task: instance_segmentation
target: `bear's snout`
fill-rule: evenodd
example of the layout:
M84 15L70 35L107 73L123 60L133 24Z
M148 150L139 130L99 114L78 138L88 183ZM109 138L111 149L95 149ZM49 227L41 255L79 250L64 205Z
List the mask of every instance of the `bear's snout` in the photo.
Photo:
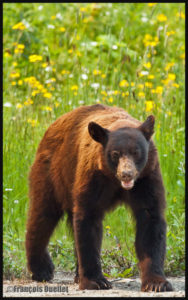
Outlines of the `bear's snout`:
M133 187L138 173L137 171L133 160L125 156L124 156L120 158L119 161L117 169L117 177L121 183L121 185L123 188L127 190L132 188Z

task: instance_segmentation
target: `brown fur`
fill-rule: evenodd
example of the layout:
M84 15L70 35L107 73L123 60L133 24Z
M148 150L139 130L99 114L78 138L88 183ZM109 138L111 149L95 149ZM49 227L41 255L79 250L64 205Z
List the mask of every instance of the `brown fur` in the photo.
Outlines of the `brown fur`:
M49 127L39 145L29 178L30 182L30 204L27 227L26 244L28 266L35 280L50 280L53 275L54 267L47 251L47 246L51 235L60 218L67 212L74 232L76 251L78 262L78 271L75 279L81 289L111 288L110 284L102 275L99 258L102 238L102 220L106 211L112 209L120 202L126 203L130 205L139 224L143 214L144 222L150 222L154 215L159 216L159 222L163 223L165 203L163 184L158 162L157 151L152 141L150 141L148 158L147 163L140 175L140 181L130 193L121 188L118 180L107 166L105 160L102 146L91 138L88 131L88 123L94 122L107 129L114 132L118 129L124 127L138 128L140 126L145 135L149 137L148 127L149 119L144 125L120 108L96 105L80 107L60 117ZM156 288L155 282L157 277L153 269L149 268L144 257L150 256L143 246L139 233L137 234L136 243L137 254L140 261L140 267L143 274L143 290L147 290L148 274L154 274L154 281L149 281ZM150 204L150 200L145 197L147 183L143 180L148 177L151 182L151 188L156 182L156 189L151 191L158 201ZM166 281L161 273L159 282ZM109 188L105 189L100 188L101 183ZM138 201L139 195L147 200Z

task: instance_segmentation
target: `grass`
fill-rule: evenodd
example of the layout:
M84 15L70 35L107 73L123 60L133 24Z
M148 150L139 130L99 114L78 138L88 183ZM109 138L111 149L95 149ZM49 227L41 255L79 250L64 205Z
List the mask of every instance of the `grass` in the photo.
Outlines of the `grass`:
M28 206L28 173L40 141L49 125L61 115L81 105L100 103L122 107L135 117L142 121L150 114L154 114L156 119L154 140L157 145L166 192L167 202L166 220L168 225L167 236L167 258L165 264L166 274L181 274L185 268L185 192L185 94L185 5L181 3L160 3L156 4L140 3L60 3L47 4L27 3L3 3L3 66L4 70L3 95L4 100L3 121L3 202L4 278L27 276L24 242L25 238L25 228ZM105 216L102 258L103 269L107 276L129 276L138 273L137 262L134 247L134 221L130 211L123 207L118 207L115 211ZM55 231L49 246L56 268L67 270L74 270L73 241L64 220Z

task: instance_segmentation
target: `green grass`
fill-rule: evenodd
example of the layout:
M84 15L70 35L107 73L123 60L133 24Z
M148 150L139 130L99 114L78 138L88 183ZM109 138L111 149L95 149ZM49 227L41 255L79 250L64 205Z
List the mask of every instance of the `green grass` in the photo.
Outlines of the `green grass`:
M6 3L3 7L3 60L4 74L3 144L3 213L4 277L9 278L27 275L24 243L25 237L25 228L28 206L28 173L40 141L46 129L59 116L81 105L100 103L122 107L135 117L142 121L150 114L154 114L156 119L154 140L157 145L166 192L167 202L166 220L168 225L167 238L167 256L165 264L166 274L181 274L185 268L184 260L185 256L185 151L185 83L184 79L185 63L184 55L185 49L185 5L181 3L159 3L150 7L147 3L81 4L62 4ZM129 276L138 272L134 244L134 221L130 211L123 207L119 207L106 216L104 222L104 233L102 257L103 270L107 275L120 276ZM73 241L64 220L55 231L49 246L56 267L70 270L74 270ZM31 62L31 55L38 55L35 62Z

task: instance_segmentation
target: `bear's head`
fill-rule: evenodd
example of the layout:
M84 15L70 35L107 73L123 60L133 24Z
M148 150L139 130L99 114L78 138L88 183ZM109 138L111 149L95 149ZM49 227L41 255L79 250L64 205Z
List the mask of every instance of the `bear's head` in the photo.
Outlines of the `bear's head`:
M100 143L103 147L105 160L108 167L114 174L120 182L122 187L127 190L131 189L133 187L136 180L146 165L148 159L148 155L150 139L154 131L154 123L155 121L154 116L150 115L145 122L138 127L137 128L127 127L120 128L114 131L111 131L105 128L94 122L90 122L88 125L88 130L90 135L96 142Z

